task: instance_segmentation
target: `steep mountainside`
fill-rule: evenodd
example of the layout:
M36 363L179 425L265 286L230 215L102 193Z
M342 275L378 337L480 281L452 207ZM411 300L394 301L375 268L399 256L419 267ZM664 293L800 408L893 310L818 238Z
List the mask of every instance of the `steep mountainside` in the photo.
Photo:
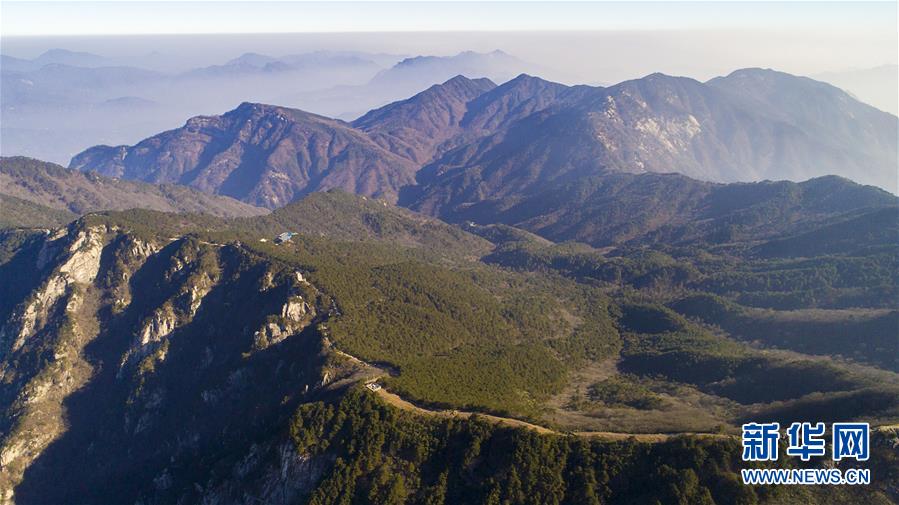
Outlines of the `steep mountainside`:
M578 96L585 88L569 88L563 85L522 74L499 86L486 79L470 79L459 75L442 84L434 86L404 101L393 103L370 112L353 122L354 126L369 133L380 144L392 151L410 158L423 165L450 148L461 145L494 132L554 103Z
M462 122L464 128L471 133L495 131L504 126L558 102L568 101L578 96L583 91L592 88L581 86L572 88L525 74L522 74L482 94L468 104L466 114Z
M0 193L52 208L80 214L102 210L120 210L132 208L142 208L161 211L206 213L221 216L251 216L265 213L264 209L248 205L228 197L213 196L186 187L169 184L156 185L123 180L86 173L33 159L21 157L0 157Z
M390 104L384 107L371 111L353 122L353 126L368 133L375 142L393 152L399 153L419 163L424 163L430 160L441 143L460 133L460 127L467 110L467 103L497 86L488 79L471 80L462 76L457 76L442 84L433 86L407 100Z
M0 494L4 503L27 503L134 502L149 494L160 502L223 500L235 502L250 492L264 500L289 501L316 476L316 467L290 449L284 424L299 403L315 397L343 373L339 364L325 365L315 324L327 313L328 303L296 268L235 246L213 244L189 238L166 241L79 222L52 235L28 242L16 257L2 266L3 287L0 336L0 410ZM215 489L215 483L240 480L240 489Z
M384 150L361 132L342 122L295 110L267 105L245 103L222 116L203 116L190 119L184 127L154 136L132 147L96 146L73 158L70 168L96 171L104 175L158 183L175 183L189 186L208 193L230 196L252 204L270 208L280 207L310 192L336 188L395 201L397 189L413 181L416 165L412 162Z

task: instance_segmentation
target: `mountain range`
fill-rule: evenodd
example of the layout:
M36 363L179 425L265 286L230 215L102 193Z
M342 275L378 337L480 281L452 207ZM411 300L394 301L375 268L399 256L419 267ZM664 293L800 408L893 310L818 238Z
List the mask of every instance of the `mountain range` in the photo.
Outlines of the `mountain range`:
M572 87L549 107L499 127L491 134L452 150L423 167L417 176L418 186L403 203L435 215L487 199L537 191L549 183L569 181L606 171L649 172L678 172L697 179L724 182L790 179L799 180L826 174L842 175L863 183L894 189L896 117L862 104L830 85L767 70L749 69L707 83L655 74L607 88ZM514 90L516 81L505 84ZM782 101L794 104L787 108Z
M614 172L643 173L678 172L695 179L723 182L781 179L800 180L832 174L894 190L895 181L897 118L860 102L831 85L770 70L747 69L705 82L658 74L608 87L564 86L524 74L499 86L488 80L457 76L405 100L376 109L349 123L282 107L246 103L224 115L192 118L182 127L147 139L133 146L96 146L74 157L69 167L147 182L185 184L209 193L225 195L268 208L277 208L311 191L334 188L387 199L431 215L447 216L484 201L532 196L553 185Z
M56 64L67 65L82 67L98 67L112 64L108 60L98 55L86 52L73 51L57 48L46 51L34 58L18 58L7 55L0 55L0 64L6 72L24 72L36 70L46 65Z
M862 181L895 178L896 119L824 83L767 70L748 69L706 82L657 74L607 87L564 86L524 74L498 85L491 79L457 76L348 122L286 107L247 102L221 115L200 116L132 145L95 146L74 157L68 168L24 157L0 158L0 503L316 503L700 503L705 504L896 503L899 406L899 197ZM868 486L747 486L740 484L740 425L751 422L807 421L871 423L869 468L876 477ZM831 458L786 458L760 467L833 469ZM232 64L278 74L267 56L248 54Z
M867 216L872 218L887 210L886 218L895 217L896 196L878 188L858 185L849 180L833 176L820 177L799 183L789 181L721 184L699 181L677 174L638 174L617 173L550 185L540 192L487 200L460 208L441 217L451 222L485 224L501 223L530 231L555 242L576 241L597 247L620 246L650 246L694 244L731 244L771 239L817 228L823 225ZM896 226L874 219L871 226L862 226L848 233L859 233L853 247L862 248L871 243L880 243L897 232ZM883 233L864 237L879 226Z

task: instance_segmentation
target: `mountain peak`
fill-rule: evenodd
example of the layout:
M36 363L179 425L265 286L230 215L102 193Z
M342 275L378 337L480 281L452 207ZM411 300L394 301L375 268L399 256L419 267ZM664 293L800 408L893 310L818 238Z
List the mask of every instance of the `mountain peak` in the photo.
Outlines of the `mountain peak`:
M550 82L538 77L536 77L526 73L521 73L506 83L503 84L518 83L541 82Z
M462 74L458 74L440 84L440 86L443 86L461 84L471 82L472 80Z
M58 48L53 48L44 52L36 58L39 59L62 58L77 57L83 57L100 59L102 57L93 53L74 51Z
M242 113L259 112L263 113L277 110L285 108L280 106L267 104L256 102L243 102L230 112Z
M754 67L748 67L746 68L736 69L726 76L725 78L756 78L789 77L797 77L785 72L774 70L770 68Z
M469 78L460 74L451 78L439 85L432 86L430 89L459 89L463 88L472 90L473 93L480 93L496 87L496 84L488 78Z
M498 88L503 90L512 88L529 87L549 87L568 88L565 85L551 81L546 80L542 78L525 73L520 73L515 77L501 84Z
M564 85L548 81L522 72L516 77L474 99L469 106L463 125L479 131L490 131L495 130L507 122L523 118L529 114L543 109L556 102L560 95L569 88Z
M59 48L55 48L46 51L33 60L33 62L43 65L56 63L60 63L74 66L89 67L94 67L102 65L107 60L103 57L92 53L72 51Z
M467 109L467 104L475 98L492 89L496 88L496 84L485 78L471 79L462 75L456 75L441 84L436 84L408 99L392 103L372 111L353 121L352 125L370 134L375 141L387 149L420 163L427 162L434 154L438 146L458 133L458 129Z
M235 117L248 120L252 118L259 118L267 116L274 116L280 120L299 121L336 122L336 120L298 109L276 105L254 102L243 102L234 109L225 113L222 117L232 118ZM204 120L214 116L197 116L197 118Z
M702 84L698 81L690 77L669 75L661 72L655 72L636 80L651 83L689 83Z

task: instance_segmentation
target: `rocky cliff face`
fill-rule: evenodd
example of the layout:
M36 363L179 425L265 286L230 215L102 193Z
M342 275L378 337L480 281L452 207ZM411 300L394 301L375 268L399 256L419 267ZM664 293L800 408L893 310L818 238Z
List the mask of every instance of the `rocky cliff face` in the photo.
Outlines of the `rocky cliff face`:
M288 503L316 478L320 463L300 457L287 440L286 421L299 403L322 394L323 376L338 377L344 372L338 367L323 368L325 350L316 327L330 303L295 267L262 257L236 244L215 244L188 237L171 239L145 238L117 229L78 222L43 237L2 265L4 277L14 269L35 272L15 300L4 300L0 330L0 403L3 414L0 431L0 495L2 503L131 502L154 503L245 503L257 498L267 503Z

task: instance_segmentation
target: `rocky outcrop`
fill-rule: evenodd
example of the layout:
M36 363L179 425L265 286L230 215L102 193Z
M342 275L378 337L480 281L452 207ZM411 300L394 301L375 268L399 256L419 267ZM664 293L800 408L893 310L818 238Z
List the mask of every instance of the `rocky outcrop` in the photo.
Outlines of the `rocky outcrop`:
M205 297L219 280L220 271L215 251L209 245L192 244L186 246L170 259L171 263L164 276L167 281L176 283L177 289L176 294L145 317L130 347L123 357L120 367L119 377L129 365L141 361L141 370L150 367L150 363L141 360L155 355L154 360L164 360L166 352L158 352L169 336L180 327L191 322L202 304ZM198 247L196 254L185 254L184 249Z
M320 466L296 453L284 433L285 421L298 405L320 388L324 357L318 331L320 294L301 271L246 251L240 244L216 244L195 238L142 238L115 227L85 225L83 220L66 229L47 234L28 260L41 275L2 325L3 358L0 367L0 503L41 502L243 503L253 498L272 503L289 503L320 476ZM126 467L135 481L109 492L107 484ZM186 472L190 465L201 465L205 470ZM223 455L219 448L225 443L233 452ZM231 471L221 473L222 465L230 465Z
M93 301L92 285L99 273L101 256L107 229L73 226L47 238L36 259L36 270L55 264L39 287L2 326L0 337L4 358L0 366L0 381L18 391L7 396L9 403L2 405L7 420L0 441L0 502L12 502L14 485L21 480L23 472L66 428L61 403L72 392L83 385L92 372L92 366L84 360L80 350L97 333L93 316L83 309L87 301ZM44 355L50 358L42 366L37 364Z
M293 322L299 322L306 318L306 316L312 312L312 307L299 296L293 296L282 306L281 317Z
M267 320L254 334L254 350L262 350L279 343L288 337L301 331L311 324L316 316L316 311L313 305L308 302L304 296L309 297L310 290L314 289L301 272L295 271L292 279L289 279L290 285L290 294L282 305L279 316L270 316Z
M285 438L265 444L252 444L245 453L230 469L228 477L219 481L211 481L203 485L199 503L206 505L235 505L247 503L263 503L275 505L286 505L298 502L299 498L310 492L321 478L327 466L325 461L300 454L291 440Z

